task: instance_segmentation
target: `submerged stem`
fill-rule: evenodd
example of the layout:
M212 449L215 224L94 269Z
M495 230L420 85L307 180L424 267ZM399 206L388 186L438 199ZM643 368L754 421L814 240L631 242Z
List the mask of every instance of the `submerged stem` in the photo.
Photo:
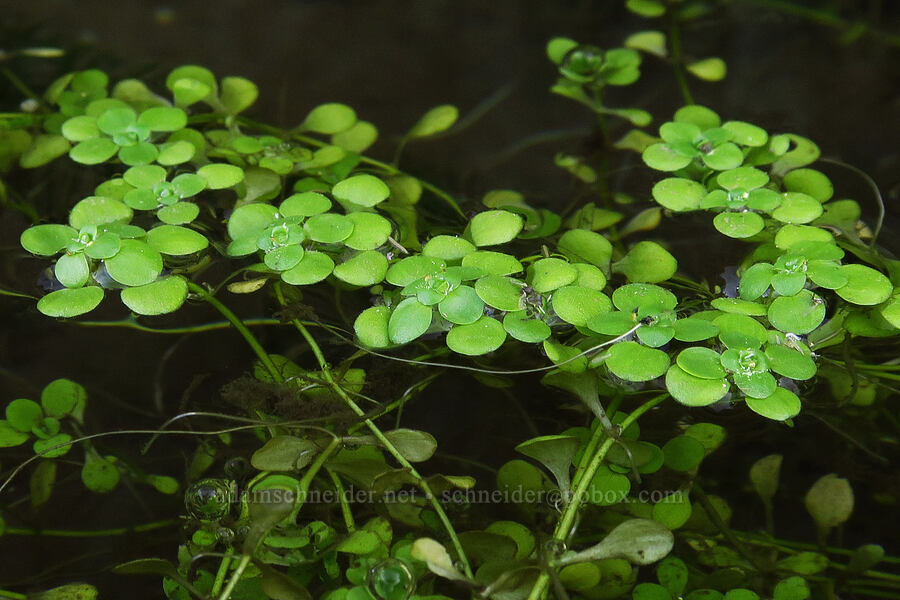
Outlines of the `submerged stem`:
M330 367L320 347L304 325L296 318L292 322L308 344L315 357L327 384L363 422L389 454L416 479L419 485L445 529L462 564L465 573L469 578L473 577L471 567L454 528L442 506L426 481L377 426L337 382L332 375ZM280 285L276 284L275 289L277 299L281 305L285 306L285 300Z
M201 286L195 283L188 281L189 289L195 293L221 313L242 336L257 356L264 367L275 382L282 383L284 380L281 374L272 361L268 354L256 338L241 320L229 309Z
M595 431L589 446L592 445L597 449L592 453L585 452L580 464L577 469L573 482L574 489L572 500L566 507L554 531L552 539L560 543L565 543L569 536L580 510L582 501L587 497L588 488L593 478L615 441L613 437L607 436L603 443L598 443L602 436L606 435L602 427L598 427ZM625 418L620 425L622 429L626 429L647 412L662 402L669 395L665 393L658 395L641 405ZM528 600L538 600L545 595L551 576L544 570L538 577L528 596Z

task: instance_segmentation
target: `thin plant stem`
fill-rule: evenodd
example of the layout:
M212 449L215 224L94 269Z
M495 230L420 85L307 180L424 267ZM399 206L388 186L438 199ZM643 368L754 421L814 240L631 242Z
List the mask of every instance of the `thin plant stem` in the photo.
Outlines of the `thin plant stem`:
M52 529L35 529L8 527L4 530L4 535L37 536L81 538L116 536L149 531L159 529L178 524L180 522L176 519L169 519L130 527L113 528L98 530L74 530Z
M273 380L279 383L283 383L284 379L265 350L256 338L239 318L229 309L201 286L189 281L188 283L189 289L195 293L221 313L241 335L249 345Z
M337 382L332 375L331 370L320 347L304 325L295 319L291 321L307 342L317 361L327 384L365 424L372 433L389 454L418 481L419 485L438 517L447 533L463 567L465 574L471 578L473 574L464 550L452 524L438 499L434 494L425 480L412 465L397 449L393 444L350 396ZM276 284L275 288L276 296L280 304L285 305L285 300L280 285Z
M580 510L582 500L587 496L588 488L593 478L615 441L613 437L607 437L591 456L584 468L576 472L577 483L573 483L575 487L572 500L566 507L554 531L552 539L560 543L565 543L569 536ZM638 407L624 419L620 425L622 429L626 429L647 412L658 405L667 398L669 394L659 394ZM542 571L535 582L527 600L538 600L544 597L550 580L550 574L546 571ZM595 438L604 434L601 426L594 433ZM582 465L586 464L582 458Z
M243 554L241 559L224 589L222 591L221 595L219 595L218 600L228 600L231 596L235 587L242 576L244 571L249 564L252 558L250 554Z
M336 491L345 525L348 532L352 533L356 531L356 526L354 518L346 499L345 494L345 489L338 475L327 468L326 470L331 479Z
M221 560L210 592L210 596L217 596L220 592L225 582L228 570L233 559L233 555L229 547L229 550Z

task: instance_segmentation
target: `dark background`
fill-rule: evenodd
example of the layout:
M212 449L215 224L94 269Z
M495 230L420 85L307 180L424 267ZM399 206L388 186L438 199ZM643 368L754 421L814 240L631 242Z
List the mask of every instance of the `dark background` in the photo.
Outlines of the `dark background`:
M632 32L661 26L626 13L620 1L407 0L154 2L83 0L0 1L0 48L53 45L67 49L67 57L54 60L16 58L7 65L38 90L65 71L94 67L105 68L113 80L140 76L160 90L167 72L178 64L201 63L219 76L246 76L258 84L262 95L249 115L286 128L299 123L311 108L323 102L342 101L379 127L381 139L371 154L389 161L398 138L428 109L443 102L458 105L463 117L475 110L483 116L456 135L409 145L401 166L449 190L471 211L487 189L516 188L532 203L560 209L571 201L571 179L551 164L556 151L578 152L592 136L594 117L584 108L547 92L557 74L543 52L548 39L560 35L604 47L618 46ZM794 132L814 139L825 155L862 168L877 182L887 202L890 220L884 241L896 248L900 162L900 56L896 40L868 34L847 45L841 41L842 27L813 22L749 0L717 3L711 12L684 28L685 50L689 57L721 56L728 63L729 76L719 84L690 79L696 102L710 106L726 118L752 121L773 132ZM5 298L0 303L0 385L4 399L35 397L49 380L66 375L88 386L93 406L108 419L93 430L158 424L153 405L160 401L172 415L190 385L215 401L219 385L245 371L251 358L232 331L195 336L182 341L128 331L84 330L37 315L29 302ZM170 554L178 543L178 530L133 539L126 536L85 543L8 536L1 539L0 584L27 584L24 575L47 569L40 586L82 578L109 586L120 579L97 575L122 560L150 554ZM453 411L463 416L481 411L493 432L491 439L453 428L444 411L427 402L417 417L424 428L435 432L443 448L488 460L496 447L511 448L525 433L502 398L489 400L469 382L443 379L444 394L454 395ZM122 526L173 514L181 500L137 502L130 496L60 498L35 524L46 526ZM683 103L668 65L646 57L639 83L610 93L610 105L644 107L656 116L653 129ZM0 246L9 259L0 264L0 286L35 293L37 263L16 250L18 236L27 225L17 212L1 207ZM861 21L897 37L900 27L900 2L796 2L796 7L835 8L847 22ZM872 193L864 181L842 168L822 167L836 182L839 196L856 198L869 218L876 213ZM44 183L42 197L77 196L84 182ZM133 597L157 597L160 584L153 577L128 580ZM142 465L179 476L163 450ZM3 82L1 111L14 110L20 98ZM832 466L814 465L794 496ZM737 455L739 477L762 454ZM218 320L214 314L191 307L188 321ZM627 172L622 185L649 198L649 184L629 185ZM865 524L864 542L879 538L878 523ZM4 503L25 493L28 478L21 478ZM119 452L135 452L140 442L121 441ZM822 436L823 432L806 422L805 436ZM812 540L811 527L804 523L800 536ZM614 138L628 129L615 123ZM171 441L175 454L188 451Z

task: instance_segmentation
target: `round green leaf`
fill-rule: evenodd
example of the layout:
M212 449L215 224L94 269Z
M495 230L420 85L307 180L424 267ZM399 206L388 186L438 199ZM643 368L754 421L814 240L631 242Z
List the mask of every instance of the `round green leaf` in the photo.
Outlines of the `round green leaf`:
M464 285L460 285L454 289L439 302L438 309L441 315L450 322L459 325L466 325L474 323L479 320L484 313L484 303L472 287Z
M631 483L628 477L619 473L614 472L606 465L601 465L597 470L595 475L589 485L587 497L590 503L596 506L611 506L619 503L627 497L631 489Z
M388 262L385 256L378 251L368 250L359 253L349 260L334 267L333 273L336 278L355 286L370 286L382 282L388 269Z
M490 210L475 215L471 220L468 227L469 235L476 246L488 246L506 243L512 240L520 233L524 226L524 221L520 215L504 210Z
M265 204L256 203L242 206L236 209L229 218L227 228L229 236L234 240L250 237L253 241L252 249L244 254L248 254L256 249L256 239L268 225L274 221L278 212L275 207ZM231 257L235 255L228 252Z
M720 379L725 377L726 373L720 362L720 356L718 352L709 348L703 347L691 347L683 350L679 353L676 359L677 365L687 373L695 377L706 379Z
M149 188L160 182L165 181L167 173L164 168L157 165L144 165L140 166L134 166L125 171L122 177L126 183L137 188Z
M389 322L391 315L391 309L385 306L375 306L364 310L356 319L354 323L354 330L358 339L363 346L375 348L384 348L390 346L392 342L389 333Z
M701 105L687 105L677 110L674 116L674 121L678 122L691 123L703 130L719 127L721 120L717 113L708 108Z
M792 224L802 224L810 222L822 215L823 208L820 202L813 197L804 193L794 192L786 192L780 206L772 212L772 217L781 222Z
M742 121L728 121L721 126L732 134L731 140L736 143L744 146L757 147L764 146L768 141L768 135L766 131L759 127Z
M122 290L121 295L122 302L135 313L145 315L157 315L171 313L181 307L187 297L188 288L184 278L177 276L168 276L143 286L133 287Z
M655 184L652 190L653 197L659 204L668 209L677 212L685 212L698 209L707 192L706 188L702 184L688 179L677 177L670 177L662 180Z
M551 300L552 307L559 318L573 325L584 326L597 314L610 311L612 307L612 303L608 296L601 292L596 290L575 285L570 285L554 290Z
M537 343L542 342L550 337L551 333L551 329L547 324L540 320L532 318L528 318L526 311L517 311L515 312L509 312L504 316L503 325L508 334L515 339L528 343Z
M87 259L83 253L78 253L73 255L65 254L59 258L54 268L54 273L56 277L65 287L72 288L78 288L83 286L87 282L90 277L90 269Z
M81 471L81 478L86 488L96 493L107 493L115 489L119 482L120 478L119 470L113 463L101 457L92 451L85 452L85 462Z
M717 170L726 170L733 169L741 165L744 157L742 152L738 146L730 142L726 142L713 148L710 152L700 155L703 161L709 168Z
M85 404L88 394L82 385L68 379L62 378L51 382L44 387L41 394L41 405L46 416L60 418L77 411L78 407Z
M157 155L156 162L161 165L168 166L180 165L189 161L194 157L197 151L195 146L189 142L184 140L179 140L158 145L159 154Z
M182 225L192 222L199 214L199 206L190 202L177 202L169 206L164 206L157 211L157 216L160 221L169 225Z
M213 163L201 167L197 170L196 174L206 180L208 189L222 189L229 188L243 181L244 177L244 171L239 167L233 165L220 163Z
M603 270L607 269L612 255L612 245L605 237L595 232L583 229L573 229L563 234L557 243L560 251L574 262L584 262L589 263Z
M31 437L27 432L20 431L12 427L9 423L4 420L0 420L0 448L5 448L19 446ZM3 522L0 518L0 536L3 532Z
M605 363L611 372L617 376L628 381L638 382L651 380L661 376L665 373L669 365L669 357L665 352L644 346L635 342L628 341L617 343L610 347L608 351L609 355Z
M436 258L418 255L414 255L403 259L391 265L386 276L386 280L393 285L400 287L404 287L428 275L439 272L446 266L444 262Z
M158 156L158 150L155 145L148 142L141 142L132 146L120 148L118 155L119 159L125 164L130 165L145 165L155 161Z
M625 257L613 265L613 271L624 274L630 282L658 283L666 280L673 276L677 269L677 261L671 254L658 244L648 241L643 241L638 243L629 250Z
M279 246L271 249L266 252L264 258L264 264L270 269L274 271L286 271L295 267L302 259L305 253L303 247L298 244L289 244L291 245Z
M118 222L127 222L133 217L133 211L120 201L100 196L90 196L79 201L72 209L69 216L69 224L76 229L80 230L84 227L90 225L101 225Z
M390 196L390 189L380 178L367 174L359 174L343 180L334 185L332 193L336 199L365 207L372 207L382 202Z
M808 290L804 290L793 296L781 296L776 298L768 308L768 319L772 326L781 331L801 335L809 333L821 324L825 317L826 309L824 301L812 292Z
M561 259L555 258L545 258L537 261L530 266L528 270L528 278L533 289L539 293L546 293L570 284L574 282L577 277L578 272L573 265Z
M165 224L151 229L146 236L146 243L162 254L177 256L182 256L195 253L206 248L209 243L206 237L196 231L183 227Z
M304 224L304 229L312 240L323 243L335 243L340 242L348 238L352 234L354 227L354 223L347 216L334 213L324 213L310 217Z
M650 167L658 171L669 172L680 170L688 166L692 162L693 157L682 154L672 149L668 144L662 143L657 143L651 145L644 150L642 154L643 161Z
M658 307L659 311L676 309L678 299L669 291L657 285L642 283L633 283L621 286L614 291L612 295L613 304L621 311L630 313L641 307Z
M138 123L146 126L152 131L172 132L184 128L187 124L187 114L180 108L162 106L150 108L142 112L138 118Z
M653 520L661 523L671 530L677 529L683 526L689 519L693 511L688 495L682 492L678 492L669 495L654 504L651 515ZM672 595L666 589L666 593L671 599ZM692 596L692 600L699 600L701 599Z
M697 77L706 81L721 81L726 75L727 69L725 61L720 58L715 57L711 57L685 65L688 71Z
M447 333L446 343L449 348L457 353L472 356L482 355L494 351L502 345L506 338L506 331L500 322L488 316L482 316L475 323L464 325L456 325Z
M388 331L391 342L395 344L404 344L417 338L426 332L431 325L433 313L432 308L421 304L415 297L405 299L396 306L390 316L388 324Z
M439 235L432 238L423 246L422 251L423 255L441 259L450 262L458 261L467 255L475 251L475 247L468 241L459 237L447 235Z
M292 195L285 199L279 207L279 212L286 217L296 216L305 217L311 216L326 212L331 208L332 204L330 200L322 194L310 191Z
M791 171L786 174L783 179L783 183L786 189L790 192L797 192L805 194L812 197L818 201L823 203L830 199L833 195L834 189L833 185L827 176L817 170L806 168L799 168Z
M75 289L65 289L52 292L42 298L37 304L37 309L46 316L67 318L80 315L91 311L102 301L104 293L101 287L89 286Z
M714 323L719 329L719 337L727 348L758 348L767 341L768 337L765 327L758 321L749 316L734 314L725 314L715 318Z
M788 249L796 244L804 242L814 242L833 243L834 239L832 235L828 230L806 225L792 225L788 224L781 227L775 235L775 245L780 249Z
M835 290L838 296L853 304L869 306L882 303L890 297L893 290L893 286L888 278L880 272L866 266L858 264L841 265L841 272L847 279L846 285Z
M70 141L79 142L90 139L101 137L101 133L98 127L96 118L84 115L80 115L66 120L62 125L60 131L64 137Z
M739 292L742 298L749 301L755 300L761 297L769 287L772 281L774 273L773 265L766 263L758 263L749 267L741 277L739 285Z
M162 270L163 264L161 254L146 243L140 241L127 239L122 241L120 251L113 257L106 260L105 264L110 276L117 282L127 286L139 286L154 282Z
M253 104L256 100L259 94L257 86L251 81L241 77L231 76L222 79L222 87L220 95L220 100L225 109L228 114L233 115L238 114Z
M785 377L797 380L807 380L812 378L815 374L817 369L814 361L808 356L785 346L774 344L768 344L765 349L765 353L768 360L771 370Z
M690 471L698 466L705 456L706 452L703 444L694 438L686 435L679 435L669 440L663 447L665 465L670 468L677 471L686 472Z
M303 255L302 259L292 268L281 273L282 280L289 284L296 285L308 285L320 282L330 275L334 269L334 263L328 255L320 252L306 251Z
M59 224L44 224L31 227L23 232L20 237L20 243L24 249L33 254L41 256L53 256L65 248L78 234L74 228Z
M690 317L677 320L674 326L674 336L676 340L687 342L693 342L705 340L715 336L719 333L718 327L709 321L699 318Z
M742 239L751 237L761 232L765 226L765 221L761 216L753 212L732 212L731 211L718 213L714 218L713 223L716 229L721 233L729 237L737 239Z
M475 291L484 303L502 311L517 311L524 308L523 287L516 281L507 277L495 275L488 275L477 280L475 284Z
M331 139L331 143L344 149L351 152L362 153L376 141L378 136L378 130L373 124L366 121L357 121L355 125L348 129L332 135Z
M55 458L64 455L71 449L71 445L67 445L51 450L50 449L63 444L68 444L72 439L70 435L65 433L59 433L47 439L39 439L34 442L33 449L36 454L40 454L44 458Z
M318 133L331 135L346 130L353 126L356 122L356 112L350 107L340 103L327 103L314 107L306 117L303 123L303 127L308 130Z
M375 213L363 212L354 212L346 216L354 225L352 234L342 242L347 246L357 250L372 250L381 246L386 242L392 231L392 225L388 220Z
M523 270L522 264L513 256L506 254L492 251L478 250L463 257L461 264L465 267L474 267L479 269L486 274L497 275L508 275L517 273Z
M456 121L458 117L458 109L452 105L441 105L431 109L423 115L413 127L407 135L411 138L426 137L449 129Z
M602 291L607 286L607 279L603 272L598 268L592 265L584 263L573 263L577 273L577 277L574 283L580 286Z
M717 183L722 187L728 190L740 189L747 190L751 190L764 186L769 180L768 175L760 170L750 166L741 167L721 172L716 178Z
M38 425L43 418L43 411L40 405L32 400L23 398L11 401L7 406L5 410L6 419L10 426L21 432L31 432L32 428Z
M102 112L97 119L97 125L102 132L110 136L124 132L131 126L135 124L137 114L128 106L119 108L110 108ZM117 100L115 106L119 105Z
M746 403L749 408L761 416L778 421L783 421L794 417L801 411L801 403L798 397L792 392L778 386L771 395L765 398L760 398L746 397Z
M738 298L716 298L711 303L712 307L723 312L753 316L764 316L768 313L766 307L762 304Z
M686 372L676 364L671 366L666 373L666 388L675 400L684 405L691 406L707 406L713 404L724 397L728 392L730 387L728 382L724 378L718 379L705 379L694 376Z

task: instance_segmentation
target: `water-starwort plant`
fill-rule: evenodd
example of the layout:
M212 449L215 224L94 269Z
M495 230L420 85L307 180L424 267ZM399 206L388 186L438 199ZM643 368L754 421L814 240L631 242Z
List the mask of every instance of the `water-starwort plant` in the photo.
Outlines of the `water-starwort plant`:
M85 421L86 389L68 378L47 383L39 401L10 398L0 425L0 445L9 452L2 495L28 475L31 506L45 506L73 468L91 493L110 494L124 481L185 497L179 517L127 529L141 532L182 523L186 535L167 557L125 561L116 573L157 577L166 598L384 600L459 598L610 598L707 600L896 597L900 578L875 566L899 561L873 543L852 550L830 545L830 532L852 518L854 492L846 479L826 474L804 496L818 533L816 544L775 537L775 502L782 462L801 459L778 453L754 462L748 480L766 510L758 532L730 525L736 509L723 496L705 492L704 465L734 432L695 408L739 411L751 428L768 421L790 428L798 414L825 406L820 379L828 380L834 409L872 406L899 376L896 360L870 361L854 345L887 337L872 356L890 356L900 327L899 264L880 249L855 200L834 200L835 186L816 165L819 149L807 138L728 118L692 102L684 71L712 81L725 74L720 59L684 60L677 13L668 34L648 30L628 37L624 48L603 49L562 37L549 41L546 52L560 74L551 91L584 105L596 115L606 149L636 153L657 179L642 193L656 204L631 211L608 185L609 162L560 153L555 163L592 191L592 201L566 215L531 206L514 190L491 190L478 211L463 212L451 193L365 154L379 131L340 102L313 107L297 127L285 131L243 116L259 95L255 84L241 77L218 78L203 66L181 66L167 75L162 93L135 78L114 83L96 68L62 76L40 98L40 111L2 115L4 151L27 170L69 159L95 178L94 193L71 201L67 223L35 223L21 234L20 247L42 260L44 291L35 308L48 317L162 333L234 327L257 357L247 374L225 387L219 411L178 413L154 430L88 432ZM440 446L433 433L400 426L403 407L445 372L469 372L496 397L511 400L511 377L540 374L547 398L566 410L513 447L521 457L487 469L490 478L422 471ZM641 51L671 62L685 100L669 122L612 140L619 125L649 127L654 117L644 109L607 107L606 87L631 85L640 77ZM659 224L688 222L696 212L707 232L744 249L734 277L724 288L688 274ZM135 460L107 449L108 437L144 436L145 452L163 436L197 436L197 447L181 476L150 474ZM309 353L305 362L267 351L252 329L263 324L290 328ZM0 535L119 536L123 530L59 531L25 527L13 503L4 500ZM447 104L428 111L402 139L395 156L411 141L453 129L459 111ZM153 318L203 301L226 322L158 330ZM265 294L278 319L243 318L228 308L229 294ZM96 587L73 582L43 593L0 591L9 598L95 598ZM404 363L404 392L387 397L372 379L381 364ZM628 9L648 18L661 17L681 3L628 0ZM84 321L84 315L119 311L119 300L131 315L120 321ZM678 427L642 428L660 414L677 419ZM509 508L499 520L484 498Z

